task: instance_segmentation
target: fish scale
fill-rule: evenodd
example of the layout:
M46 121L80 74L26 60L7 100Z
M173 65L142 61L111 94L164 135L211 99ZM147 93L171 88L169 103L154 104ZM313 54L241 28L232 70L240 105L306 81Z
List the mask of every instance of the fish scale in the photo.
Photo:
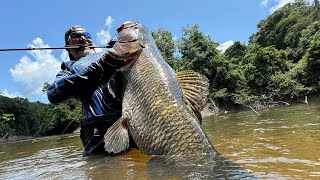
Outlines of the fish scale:
M204 92L208 89L207 82L202 82L203 77L190 71L185 74L179 74L178 77L185 78L180 86L177 75L169 65L165 62L155 44L150 32L141 24L136 24L129 28L125 29L119 33L119 37L124 39L130 36L131 32L135 37L139 37L139 41L144 47L141 53L130 67L122 71L124 86L122 118L127 120L128 129L138 147L143 153L153 155L169 155L198 154L208 153L215 154L216 152L213 146L201 128L197 118L185 102L183 87L187 87L186 91L191 99L188 101L194 104L198 102L204 103L207 98L201 99L204 94L196 94ZM107 141L105 147L112 146Z
M134 136L135 133L133 129L129 130L133 135L133 137L136 141L137 145L146 148L146 150L142 149L145 153L150 154L156 154L158 153L163 154L167 152L157 152L156 149L162 149L156 146L152 142L157 142L161 141L160 133L157 129L154 129L158 123L157 122L160 118L158 117L164 117L161 119L168 119L164 115L167 114L166 109L167 106L162 108L157 106L156 110L162 109L163 116L160 111L150 111L152 112L145 111L149 108L141 109L145 114L139 114L137 120L142 121L145 125L151 128L146 127L141 131L144 131L143 136ZM148 83L146 82L146 78L144 79L139 76L135 77L135 74L131 73L130 76L132 76L132 83L129 78L128 87L132 87L136 89L141 86L144 88L140 88L142 92L148 90L148 94L159 94L164 97L164 99L161 104L164 106L171 102L177 102L163 95L170 95L170 93L165 91L169 88L161 88L156 84L158 83L162 85L167 83L164 82L160 83L154 80L160 80L164 79L156 76L159 74L155 74L156 70L152 71L149 70L143 71L143 69L150 69L150 63L146 60L147 58L141 55L137 62L130 71L135 71L135 67L140 67L137 72L145 73L149 73L147 77L150 79L151 76L153 80ZM139 97L136 93L135 99L140 99L141 102L153 104L152 103L159 99L152 99L152 96L143 97L143 96L141 92ZM172 138L168 132L172 131L176 131L174 128L175 123L169 120L167 123L167 130L166 139ZM179 149L178 147L183 147L184 142L180 140L180 143L176 145L174 143L171 148ZM156 119L153 119L154 122L148 123L148 115L146 113L150 113ZM134 120L132 118L129 122L129 129L132 122L132 126L135 126ZM161 143L157 143L158 145L170 147L170 144ZM135 84L136 81L139 86L130 86L129 83ZM190 136L185 133L184 136L180 136L184 139ZM151 143L150 147L144 145L145 141L147 143ZM155 136L146 136L146 134L151 134ZM177 106L168 106L171 108L175 108ZM191 131L192 129L187 128L185 129ZM163 101L167 98L168 98L168 101ZM190 140L192 138L188 138L186 141ZM180 139L178 135L177 137L176 139ZM153 132L159 132L159 133L151 133ZM174 154L176 152L171 150ZM154 92L156 89L158 92ZM180 149L184 151L186 149ZM199 153L203 153L202 151ZM151 137L153 138L146 138ZM176 114L182 114L181 113ZM150 125L153 124L153 126ZM192 146L189 147L192 148Z

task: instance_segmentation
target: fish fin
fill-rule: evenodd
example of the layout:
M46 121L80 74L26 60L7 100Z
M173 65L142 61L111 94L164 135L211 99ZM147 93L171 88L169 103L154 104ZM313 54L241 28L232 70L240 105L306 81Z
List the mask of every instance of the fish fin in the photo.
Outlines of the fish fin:
M199 120L200 125L201 124L202 118L201 113L200 113L207 104L209 92L209 80L203 75L191 70L187 70L185 71L181 71L176 73L176 76L182 90L184 96L184 100L186 104L193 112Z
M119 153L128 149L129 145L129 134L127 126L127 119L121 117L109 128L108 129L104 136L105 147L104 145L105 151L107 151L109 153L115 153L113 154Z
M122 98L122 74L120 72L116 71L115 71L111 78L109 79L108 84L108 90L113 97L114 98L118 100L121 100Z

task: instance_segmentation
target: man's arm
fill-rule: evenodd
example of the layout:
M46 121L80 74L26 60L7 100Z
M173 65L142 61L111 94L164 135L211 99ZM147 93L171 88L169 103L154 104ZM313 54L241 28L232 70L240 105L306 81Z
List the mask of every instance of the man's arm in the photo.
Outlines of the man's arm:
M99 83L101 79L104 75L109 76L113 74L115 69L119 68L126 64L124 60L131 59L138 56L142 52L142 48L143 48L138 40L135 41L122 43L118 42L114 44L113 48L106 51L95 61L90 65L82 72L76 73L78 74L73 74L68 70L63 69L57 76L56 80L49 88L47 92L48 98L51 103L56 104L68 99L72 97L77 97L81 91L85 91L86 88Z
M110 56L108 51L104 52L99 58L81 72L74 74L67 68L65 68L65 64L62 64L62 70L57 74L56 79L54 83L50 85L47 91L47 95L50 103L57 104L62 102L72 97L78 97L82 91L86 91L88 87L91 87L98 84L103 76L110 76L113 74L114 70L122 66L124 62L120 60L117 60Z
M76 75L72 75L72 74L70 71L66 70L62 70L56 75L56 79L54 83L50 85L47 91L48 100L53 104L56 104L68 99L76 94L74 88L75 90L74 84L70 81L67 80L75 78Z

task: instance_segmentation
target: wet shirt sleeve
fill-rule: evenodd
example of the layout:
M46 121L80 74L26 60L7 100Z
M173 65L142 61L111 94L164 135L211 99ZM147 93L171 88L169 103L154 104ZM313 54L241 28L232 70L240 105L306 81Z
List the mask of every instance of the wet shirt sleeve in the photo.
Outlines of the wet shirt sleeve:
M68 99L72 97L80 97L82 93L88 91L88 88L93 87L98 85L102 78L110 78L116 68L119 68L121 65L120 61L111 58L108 54L104 53L100 54L89 55L83 59L81 59L75 63L69 66L63 63L61 67L62 70L57 74L55 82L48 88L47 94L48 98L51 103L56 104Z
M72 74L70 70L68 69L63 69L56 75L55 81L49 87L47 91L48 101L49 99L50 103L56 104L68 99L72 97L75 97L77 93L76 92L76 88L77 84L75 80L77 79L77 75L76 74ZM62 69L63 68L64 65L62 65Z

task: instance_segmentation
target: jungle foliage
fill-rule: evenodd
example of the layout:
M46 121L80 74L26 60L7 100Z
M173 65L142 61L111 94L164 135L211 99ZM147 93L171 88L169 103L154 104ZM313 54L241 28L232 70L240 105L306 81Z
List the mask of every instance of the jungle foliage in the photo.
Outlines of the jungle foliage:
M236 42L223 52L218 50L218 44L202 33L198 25L187 26L182 28L182 35L180 39L175 40L169 31L162 29L151 32L164 59L177 71L191 69L205 75L210 80L210 97L213 101L222 100L236 104L248 104L252 102L267 99L293 98L313 92L318 92L320 87L320 37L319 4L317 0L311 5L302 0L297 0L293 3L288 4L274 12L268 17L257 24L257 32L249 37L248 43ZM0 95L0 135L11 134L39 136L43 135L60 134L73 129L79 125L81 106L78 101L71 99L60 105L45 104L38 102L32 103L22 98L8 98Z
M54 135L59 134L68 133L72 132L75 128L79 126L79 120L81 113L81 106L80 102L74 99L71 99L59 105L46 104L39 102L29 102L28 99L20 98L10 98L0 95L0 137L4 137L10 135L38 136L49 135Z
M320 37L319 4L317 0L310 6L305 0L296 0L295 2L288 4L274 12L270 16L265 19L260 21L257 26L257 32L249 37L248 43L236 42L222 53L217 50L218 43L214 42L207 36L200 32L198 25L187 26L182 29L183 33L181 38L175 41L173 46L170 32L163 30L159 30L154 33L155 38L163 57L171 56L170 63L176 71L191 69L206 75L210 81L210 97L215 100L222 99L228 102L242 104L246 104L264 99L271 99L292 98L318 91L320 84L320 62L319 45ZM171 39L167 42L175 49L161 48L162 46L169 47L166 43L166 39Z

